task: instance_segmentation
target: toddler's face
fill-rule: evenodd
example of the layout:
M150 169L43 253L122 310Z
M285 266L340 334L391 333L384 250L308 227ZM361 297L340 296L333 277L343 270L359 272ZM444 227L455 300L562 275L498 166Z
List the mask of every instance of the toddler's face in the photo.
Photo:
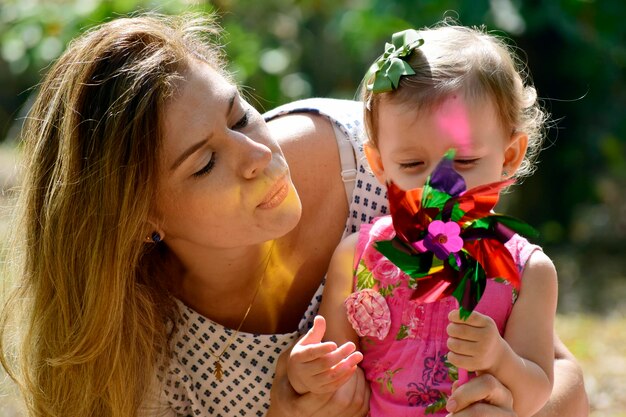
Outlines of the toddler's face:
M486 99L475 102L468 102L460 95L451 95L433 110L419 112L407 105L381 101L378 113L378 149L368 149L368 160L378 179L383 182L392 181L403 189L422 187L429 175L448 149L455 148L455 168L464 177L468 189L480 185L500 180L512 176L522 160L526 149L527 137L522 133L511 133L500 124L492 99Z

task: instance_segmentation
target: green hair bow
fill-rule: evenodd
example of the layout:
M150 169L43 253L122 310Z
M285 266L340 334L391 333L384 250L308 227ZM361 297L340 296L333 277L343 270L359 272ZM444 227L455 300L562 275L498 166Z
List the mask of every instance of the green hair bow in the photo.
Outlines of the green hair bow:
M411 67L404 59L410 55L414 49L420 47L425 41L419 36L418 32L412 29L402 31L393 33L391 43L386 43L385 47L385 51L370 67L366 75L366 80L368 80L367 89L377 93L387 92L397 88L401 76L416 74ZM373 83L369 81L373 75Z

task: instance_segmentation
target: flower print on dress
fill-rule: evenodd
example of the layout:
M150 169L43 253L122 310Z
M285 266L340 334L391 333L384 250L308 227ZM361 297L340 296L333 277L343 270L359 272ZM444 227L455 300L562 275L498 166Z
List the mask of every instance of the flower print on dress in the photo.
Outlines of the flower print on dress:
M424 306L420 303L410 302L408 308L404 309L402 321L406 327L406 338L414 339L419 337L424 324L423 320L424 318Z
M408 404L413 407L426 407L440 400L441 396L441 392L433 388L428 386L425 383L413 382L408 385L409 389L406 392Z
M406 395L409 405L423 407L425 408L425 414L432 414L444 410L447 401L447 397L446 393L436 388L448 379L448 368L446 364L446 354L435 354L424 359L424 370L422 374L422 382L412 382L407 385Z
M357 290L370 289L374 287L376 281L371 271L367 267L363 259L361 259L354 274L356 287Z
M369 369L365 370L366 376L369 380L375 380L383 375L387 369L391 368L392 362L385 360L373 360Z
M431 385L436 386L441 384L447 380L449 375L449 370L446 364L446 356L444 353L439 355L429 356L424 359L424 370L422 376L422 380L425 382L431 381Z
M379 385L381 395L382 394L394 394L395 392L393 383L393 379L396 374L402 370L402 368L391 369L392 363L388 361L377 361L372 362L372 366L366 373L367 379L374 382Z
M393 382L393 379L396 374L402 370L402 368L392 369L387 370L379 377L375 381L380 385L381 394L385 394L385 391L392 395L395 393Z
M367 268L372 271L380 260L384 258L382 254L380 252L374 251L367 251L363 256L361 260L366 268Z
M404 305L411 295L413 291L405 286L402 285L395 289L392 296L386 298L388 305L396 307L404 308Z
M372 272L379 284L378 289L381 294L386 297L391 295L396 288L400 285L401 272L398 267L387 259L383 257L377 263L373 269Z
M401 276L401 272L398 267L386 258L381 258L372 271L376 277L379 281L381 286L385 286L386 287L392 285L397 285L400 277Z
M364 337L369 336L381 340L387 336L390 328L390 310L384 298L379 292L369 289L365 289L350 294L344 302L349 322L360 337Z

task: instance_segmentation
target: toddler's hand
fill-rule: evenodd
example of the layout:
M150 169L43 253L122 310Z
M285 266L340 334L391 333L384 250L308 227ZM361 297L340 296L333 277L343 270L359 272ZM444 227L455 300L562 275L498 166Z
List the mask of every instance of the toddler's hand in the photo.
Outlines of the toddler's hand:
M321 342L326 329L325 319L321 316L316 316L313 326L294 346L289 357L287 371L289 380L295 391L301 394L311 392L319 394L333 392L350 378L356 370L357 365L363 358L362 354L356 350L356 346L351 342L346 343L339 347L333 342Z
M448 361L457 367L472 371L482 371L494 373L504 350L506 342L500 335L495 323L492 318L475 311L465 320L461 319L458 309L451 312L447 318L451 321L447 327L448 338L447 345L449 350Z

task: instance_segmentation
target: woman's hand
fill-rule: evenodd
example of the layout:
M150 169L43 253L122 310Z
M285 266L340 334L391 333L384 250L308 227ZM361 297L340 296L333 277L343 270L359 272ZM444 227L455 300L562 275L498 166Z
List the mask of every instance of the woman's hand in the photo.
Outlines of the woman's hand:
M510 391L492 375L488 374L482 374L457 387L457 382L453 387L453 391L447 402L447 409L451 417L516 417L516 413L513 410L513 398Z
M370 392L362 371L358 368L350 380L338 388L335 392L326 394L315 394L311 393L300 395L295 392L290 383L287 376L287 362L290 354L290 350L283 353L279 358L276 369L276 373L270 393L271 399L271 405L266 417L363 417L368 413Z

